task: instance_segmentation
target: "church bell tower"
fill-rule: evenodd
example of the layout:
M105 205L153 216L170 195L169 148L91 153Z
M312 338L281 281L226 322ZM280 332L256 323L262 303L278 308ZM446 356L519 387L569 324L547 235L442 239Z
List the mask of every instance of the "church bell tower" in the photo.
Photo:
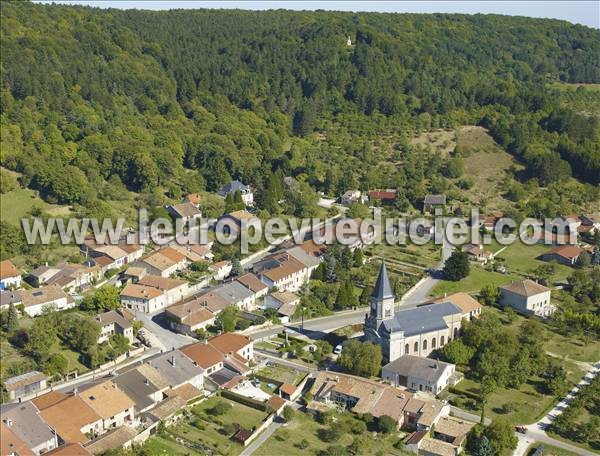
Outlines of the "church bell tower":
M390 283L386 266L384 262L382 261L379 272L378 278L374 289L370 297L370 313L369 317L372 322L376 322L377 329L383 320L388 320L394 317L394 300L395 300Z

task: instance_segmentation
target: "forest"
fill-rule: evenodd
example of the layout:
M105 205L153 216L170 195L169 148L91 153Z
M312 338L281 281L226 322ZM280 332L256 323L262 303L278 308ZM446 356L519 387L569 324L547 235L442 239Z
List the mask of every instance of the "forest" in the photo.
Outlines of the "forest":
M263 188L274 175L291 175L317 189L331 194L351 188L401 188L400 197L413 204L431 189L423 177L436 172L432 159L402 143L386 157L373 147L373 139L394 133L405 137L416 130L474 125L487 127L497 142L527 166L523 179L535 179L540 186L551 186L573 177L585 184L600 184L600 130L598 113L576 108L553 84L600 83L600 31L561 21L487 15L425 15L368 13L213 10L142 11L34 4L27 2L1 2L1 51L0 158L2 167L19 173L19 185L38 190L47 202L76 205L87 215L111 213L105 202L131 190L152 201L166 192L214 191L233 177ZM572 93L578 101L594 96L583 86ZM382 171L382 160L398 164Z

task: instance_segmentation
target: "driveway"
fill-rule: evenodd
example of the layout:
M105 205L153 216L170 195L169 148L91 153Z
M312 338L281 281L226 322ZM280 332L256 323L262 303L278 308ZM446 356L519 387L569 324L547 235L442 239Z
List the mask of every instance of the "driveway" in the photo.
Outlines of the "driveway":
M169 350L189 344L195 341L193 338L173 332L166 328L166 323L164 313L161 313L153 315L135 311L135 319L143 322L144 328L153 334L160 343L163 350Z

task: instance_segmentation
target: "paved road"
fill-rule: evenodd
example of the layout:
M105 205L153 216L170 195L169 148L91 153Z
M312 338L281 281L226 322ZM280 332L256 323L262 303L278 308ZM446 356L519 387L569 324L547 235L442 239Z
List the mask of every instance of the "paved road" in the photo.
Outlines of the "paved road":
M284 422L282 418L278 417L267 427L267 429L260 434L254 441L243 450L240 456L249 456L253 454L267 439L271 437L274 432L280 427L282 426Z
M600 372L600 361L595 364L591 370L587 372L579 383L539 421L530 425L526 426L527 430L525 434L516 433L519 440L518 445L514 452L514 456L521 456L525 454L528 447L535 442L549 444L572 452L583 456L594 455L592 452L553 438L547 435L545 430L555 418L563 412L570 404L581 387L589 384Z
M80 376L76 379L71 380L61 384L54 389L58 391L69 392L75 388L85 383L89 383L106 376L112 371L126 367L132 364L140 362L160 352L160 348L149 348L141 354L137 356L133 356L122 362L113 366L108 367L102 370L89 372Z
M286 328L299 333L304 334L314 339L322 338L325 334L341 327L364 322L364 318L367 311L366 307L353 311L339 312L331 316L321 317L309 320L305 320L304 325L304 329L301 328L301 322L295 322L284 325L276 325L268 328L255 331L246 332L246 334L251 335L255 340L270 337L277 334Z
M135 319L143 322L144 328L151 332L158 340L164 350L169 350L173 348L178 348L196 341L190 337L173 332L163 327L164 323L164 314L157 314L153 315L140 312L135 312Z

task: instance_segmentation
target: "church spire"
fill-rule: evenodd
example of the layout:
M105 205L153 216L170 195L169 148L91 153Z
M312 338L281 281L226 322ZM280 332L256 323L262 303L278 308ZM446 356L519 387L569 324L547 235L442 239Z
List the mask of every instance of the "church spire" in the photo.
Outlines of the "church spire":
M374 289L371 295L371 298L381 300L394 297L390 283L386 266L384 261L382 261L379 272L378 278Z

